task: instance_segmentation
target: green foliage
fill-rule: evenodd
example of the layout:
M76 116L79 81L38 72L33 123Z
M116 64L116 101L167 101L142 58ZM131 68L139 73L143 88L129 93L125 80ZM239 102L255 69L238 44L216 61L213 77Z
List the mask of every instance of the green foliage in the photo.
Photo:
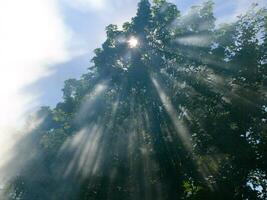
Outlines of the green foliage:
M66 140L67 136L67 135L62 129L58 129L54 130L52 129L43 135L40 141L41 146L45 149L44 150L50 153L55 154L60 150L60 148L65 140Z
M263 188L266 184L267 163L266 110L266 77L267 11L255 5L245 14L239 17L237 21L216 27L212 1L208 1L199 6L195 6L183 17L175 5L164 0L155 0L152 5L146 0L141 0L138 6L137 15L129 22L124 23L122 31L115 24L106 27L107 38L101 47L94 51L95 55L92 60L92 66L79 80L71 79L66 81L63 91L63 100L53 109L44 106L36 115L44 120L32 133L37 157L27 164L20 175L26 184L25 188L31 188L21 199L45 199L125 199L211 199L266 199L266 188L260 191L254 188ZM135 37L140 44L134 48L130 48L128 44L130 37ZM37 168L40 172L29 175L29 171ZM11 182L10 188L14 188L16 184Z
M203 189L203 187L195 184L194 181L188 180L187 181L183 181L183 185L185 196L186 194L185 199L196 199L199 194L200 194Z

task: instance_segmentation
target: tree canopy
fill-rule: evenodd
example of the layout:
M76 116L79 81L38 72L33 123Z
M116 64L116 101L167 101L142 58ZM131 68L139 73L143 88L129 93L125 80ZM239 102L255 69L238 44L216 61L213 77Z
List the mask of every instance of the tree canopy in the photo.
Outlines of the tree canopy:
M121 29L114 25L106 26L106 39L100 48L94 51L95 55L87 72L79 80L73 79L67 80L63 89L63 99L55 108L43 107L36 113L36 117L42 121L17 145L18 153L17 158L32 155L5 187L6 199L37 200L78 199L143 200L204 199L267 199L267 193L267 70L267 10L255 4L233 23L217 25L213 12L213 1L208 1L199 6L193 6L186 15L182 15L175 5L164 0L140 0L136 16L129 22L124 23ZM134 38L137 43L130 48L129 42L130 38ZM9 165L16 165L16 157ZM36 122L31 118L28 123Z

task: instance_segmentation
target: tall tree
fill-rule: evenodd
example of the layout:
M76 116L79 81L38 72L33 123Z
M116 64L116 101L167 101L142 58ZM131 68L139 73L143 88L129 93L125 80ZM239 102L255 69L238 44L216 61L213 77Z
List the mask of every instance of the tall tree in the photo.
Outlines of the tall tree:
M137 14L131 21L124 24L122 30L115 25L109 25L106 29L107 37L101 48L96 49L90 69L79 80L71 79L66 81L63 91L63 100L53 109L44 107L38 112L36 117L41 120L39 126L32 130L29 137L23 139L17 147L23 155L29 155L34 149L34 154L7 185L5 191L7 199L91 199L157 199L161 200L186 199L265 199L267 194L266 163L266 116L267 110L266 97L266 9L254 6L234 23L216 27L212 1L208 1L199 6L194 6L187 15L182 16L175 5L164 0L155 0L152 4L147 0L141 0L138 5ZM31 144L29 149L22 144ZM16 164L15 159L10 165Z

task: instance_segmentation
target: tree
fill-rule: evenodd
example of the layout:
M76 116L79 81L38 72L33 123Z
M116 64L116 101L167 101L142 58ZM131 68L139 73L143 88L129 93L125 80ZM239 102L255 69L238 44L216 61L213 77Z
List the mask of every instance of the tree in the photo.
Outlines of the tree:
M34 138L34 150L37 154L20 171L18 177L7 186L7 194L12 193L12 188L16 188L15 192L22 199L152 199L262 199L266 198L266 112L266 43L267 39L266 26L266 9L254 6L234 23L216 27L212 1L208 1L199 6L194 6L187 15L181 16L176 6L164 0L153 1L152 5L146 0L141 0L138 6L137 15L131 21L124 24L121 31L115 24L106 27L107 38L101 48L96 49L90 69L79 80L73 79L66 81L63 91L63 100L54 109L42 108L38 117L45 119L30 133ZM137 43L132 46L127 45L132 37ZM39 172L29 173L37 168ZM33 139L27 138L22 143ZM9 199L14 198L8 194ZM20 193L17 188L22 188Z

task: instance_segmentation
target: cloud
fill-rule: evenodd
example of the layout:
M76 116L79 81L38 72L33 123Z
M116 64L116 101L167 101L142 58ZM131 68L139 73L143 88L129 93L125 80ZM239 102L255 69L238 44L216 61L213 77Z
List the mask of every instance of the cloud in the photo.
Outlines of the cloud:
M1 94L0 103L1 107L0 118L0 126L8 125L17 122L17 118L28 106L24 106L36 96L36 94L28 96L23 93L23 88L49 73L49 66L58 62L62 62L68 58L67 43L70 35L62 20L56 5L55 1L49 0L29 0L25 1L7 0L0 0L0 56L0 88Z
M38 99L41 92L33 94L25 92L25 88L39 79L51 73L51 66L57 63L65 61L69 58L70 54L68 50L68 44L71 34L65 25L60 14L56 1L52 0L29 0L25 1L9 0L0 0L0 91L1 95L0 100L0 145L1 147L0 152L1 164L9 156L8 152L18 139L18 135L16 135L14 129L18 129L22 127L27 112L32 110L35 106L39 106Z

